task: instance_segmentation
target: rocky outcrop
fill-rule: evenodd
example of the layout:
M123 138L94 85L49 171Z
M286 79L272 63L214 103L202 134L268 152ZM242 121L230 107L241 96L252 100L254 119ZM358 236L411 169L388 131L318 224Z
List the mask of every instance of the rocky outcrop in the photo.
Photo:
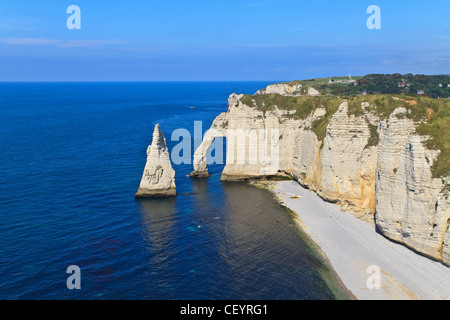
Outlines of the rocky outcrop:
M415 124L410 120L392 115L387 121L380 122L380 146L378 152L378 163L376 177L376 217L377 225L381 232L389 238L404 244L437 260L450 264L449 249L450 202L448 198L448 191L443 190L443 181L449 179L433 179L430 168L440 152L426 149L423 143L428 137L414 134Z
M320 92L316 89L312 87L304 87L301 83L290 82L288 83L281 83L273 84L268 86L264 89L256 91L256 94L278 94L284 96L300 96L304 95L313 96L319 96Z
M176 196L175 173L172 167L169 152L166 144L166 140L158 123L154 130L152 143L147 150L147 161L144 170L139 189L135 196L136 198L147 197L161 197Z
M294 156L292 146L296 140L296 130L306 121L311 122L311 119L280 122L280 120L289 116L289 112L278 108L265 112L246 105L241 101L242 95L232 94L229 99L229 109L227 113L223 113L215 119L210 130L206 133L202 143L194 155L194 170L191 176L208 176L206 156L215 138L220 137L226 137L227 144L226 165L222 174L222 180L243 180L278 175L281 168L291 167Z
M268 86L264 89L257 91L256 95L257 94L278 94L287 96L300 95L302 94L302 85L298 83L279 83L277 84L273 84Z
M386 237L402 243L421 253L450 265L450 208L448 186L449 178L432 178L431 168L440 151L427 150L424 144L428 137L414 133L417 124L403 115L409 111L400 106L388 117L381 120L376 105L366 102L361 103L361 112L349 111L349 102L342 100L331 115L327 105L314 105L307 116L295 117L295 110L283 109L276 105L263 109L243 103L243 95L232 94L229 99L229 110L217 117L194 156L194 171L190 176L208 176L206 155L216 137L227 137L226 165L222 174L222 180L242 180L272 176L287 173L328 201L335 202L359 215L374 219L378 228ZM270 90L287 94L293 91L284 86L273 86ZM323 137L318 130L323 120L327 131Z
M312 87L308 87L308 93L306 93L310 96L319 96L320 94L320 92L314 88Z

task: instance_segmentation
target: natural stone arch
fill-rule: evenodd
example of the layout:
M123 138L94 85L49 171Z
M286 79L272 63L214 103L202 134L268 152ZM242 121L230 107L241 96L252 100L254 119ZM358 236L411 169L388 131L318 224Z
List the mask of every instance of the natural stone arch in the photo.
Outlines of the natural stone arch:
M210 148L216 138L224 137L226 136L224 128L219 128L215 127L215 121L210 129L206 132L201 144L194 153L193 166L194 171L190 173L190 177L209 177L210 175L208 171L207 160L207 156Z

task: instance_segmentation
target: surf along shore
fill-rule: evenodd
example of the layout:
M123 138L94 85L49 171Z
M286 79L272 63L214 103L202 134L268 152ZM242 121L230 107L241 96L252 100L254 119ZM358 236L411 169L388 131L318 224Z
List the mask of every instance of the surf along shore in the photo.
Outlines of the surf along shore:
M341 211L338 205L326 202L313 192L304 188L296 181L272 181L265 184L266 188L272 191L278 201L284 206L294 212L297 225L315 242L331 265L339 278L355 299L364 300L450 300L450 269L442 264L420 255L402 245L392 242L376 232L375 224L368 219L358 218L354 213ZM374 268L378 268L380 275L379 288L373 288L369 283L373 283Z

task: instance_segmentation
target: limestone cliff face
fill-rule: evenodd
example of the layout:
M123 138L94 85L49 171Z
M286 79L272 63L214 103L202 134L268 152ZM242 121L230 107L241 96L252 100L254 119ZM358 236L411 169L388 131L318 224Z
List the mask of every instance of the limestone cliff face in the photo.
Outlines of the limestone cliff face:
M398 119L394 114L386 121L380 122L380 145L378 153L378 163L376 175L376 217L377 225L382 233L388 237L445 263L450 265L449 248L450 201L448 199L448 193L443 190L442 179L432 179L430 167L436 159L438 152L425 149L423 142L428 138L415 134L415 124L407 119Z
M227 137L227 148L226 165L222 174L222 180L241 180L271 176L286 173L327 200L338 203L345 208L371 216L375 213L375 222L380 231L387 237L402 243L421 253L450 265L450 201L445 186L450 181L449 177L436 179L432 177L431 168L439 152L426 149L423 143L428 137L414 134L417 124L400 115L407 111L398 107L387 120L381 120L374 111L377 107L365 102L361 104L362 114L349 112L349 102L342 100L337 111L330 115L324 105L314 107L308 116L302 118L294 117L294 112L274 106L264 111L242 102L243 95L232 94L229 99L229 110L217 117L194 156L194 171L191 176L208 176L206 155L215 137ZM325 137L319 137L314 124L323 119L327 121Z
M152 143L147 150L147 161L144 170L139 189L135 196L136 197L156 197L175 196L176 194L175 177L175 172L172 167L168 150L165 138L160 128L159 124L157 124L154 130Z
M320 168L319 179L313 183L318 189L319 195L328 200L348 204L358 209L369 212L373 212L375 208L375 200L374 185L375 171L377 163L377 146L368 146L368 141L371 134L368 126L369 122L365 116L358 117L348 114L348 103L344 102L330 120L327 128L327 132L319 161Z

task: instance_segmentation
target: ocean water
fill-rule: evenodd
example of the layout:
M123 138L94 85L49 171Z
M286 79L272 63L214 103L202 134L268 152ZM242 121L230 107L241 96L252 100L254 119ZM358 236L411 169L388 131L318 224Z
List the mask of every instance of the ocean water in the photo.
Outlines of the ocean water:
M330 270L296 226L286 210L274 201L269 192L244 183L221 183L219 178L224 165L210 165L211 179L192 180L187 176L192 169L191 165L175 165L178 193L190 193L171 199L134 200L146 159L146 148L150 144L154 125L160 123L170 149L179 142L171 141L171 133L178 128L185 128L193 134L194 121L203 121L203 131L207 130L216 116L227 109L227 98L230 93L252 93L270 83L266 82L186 82L156 83L0 83L0 299L317 299L343 298L342 293ZM68 290L66 268L77 264L81 269L81 290Z

